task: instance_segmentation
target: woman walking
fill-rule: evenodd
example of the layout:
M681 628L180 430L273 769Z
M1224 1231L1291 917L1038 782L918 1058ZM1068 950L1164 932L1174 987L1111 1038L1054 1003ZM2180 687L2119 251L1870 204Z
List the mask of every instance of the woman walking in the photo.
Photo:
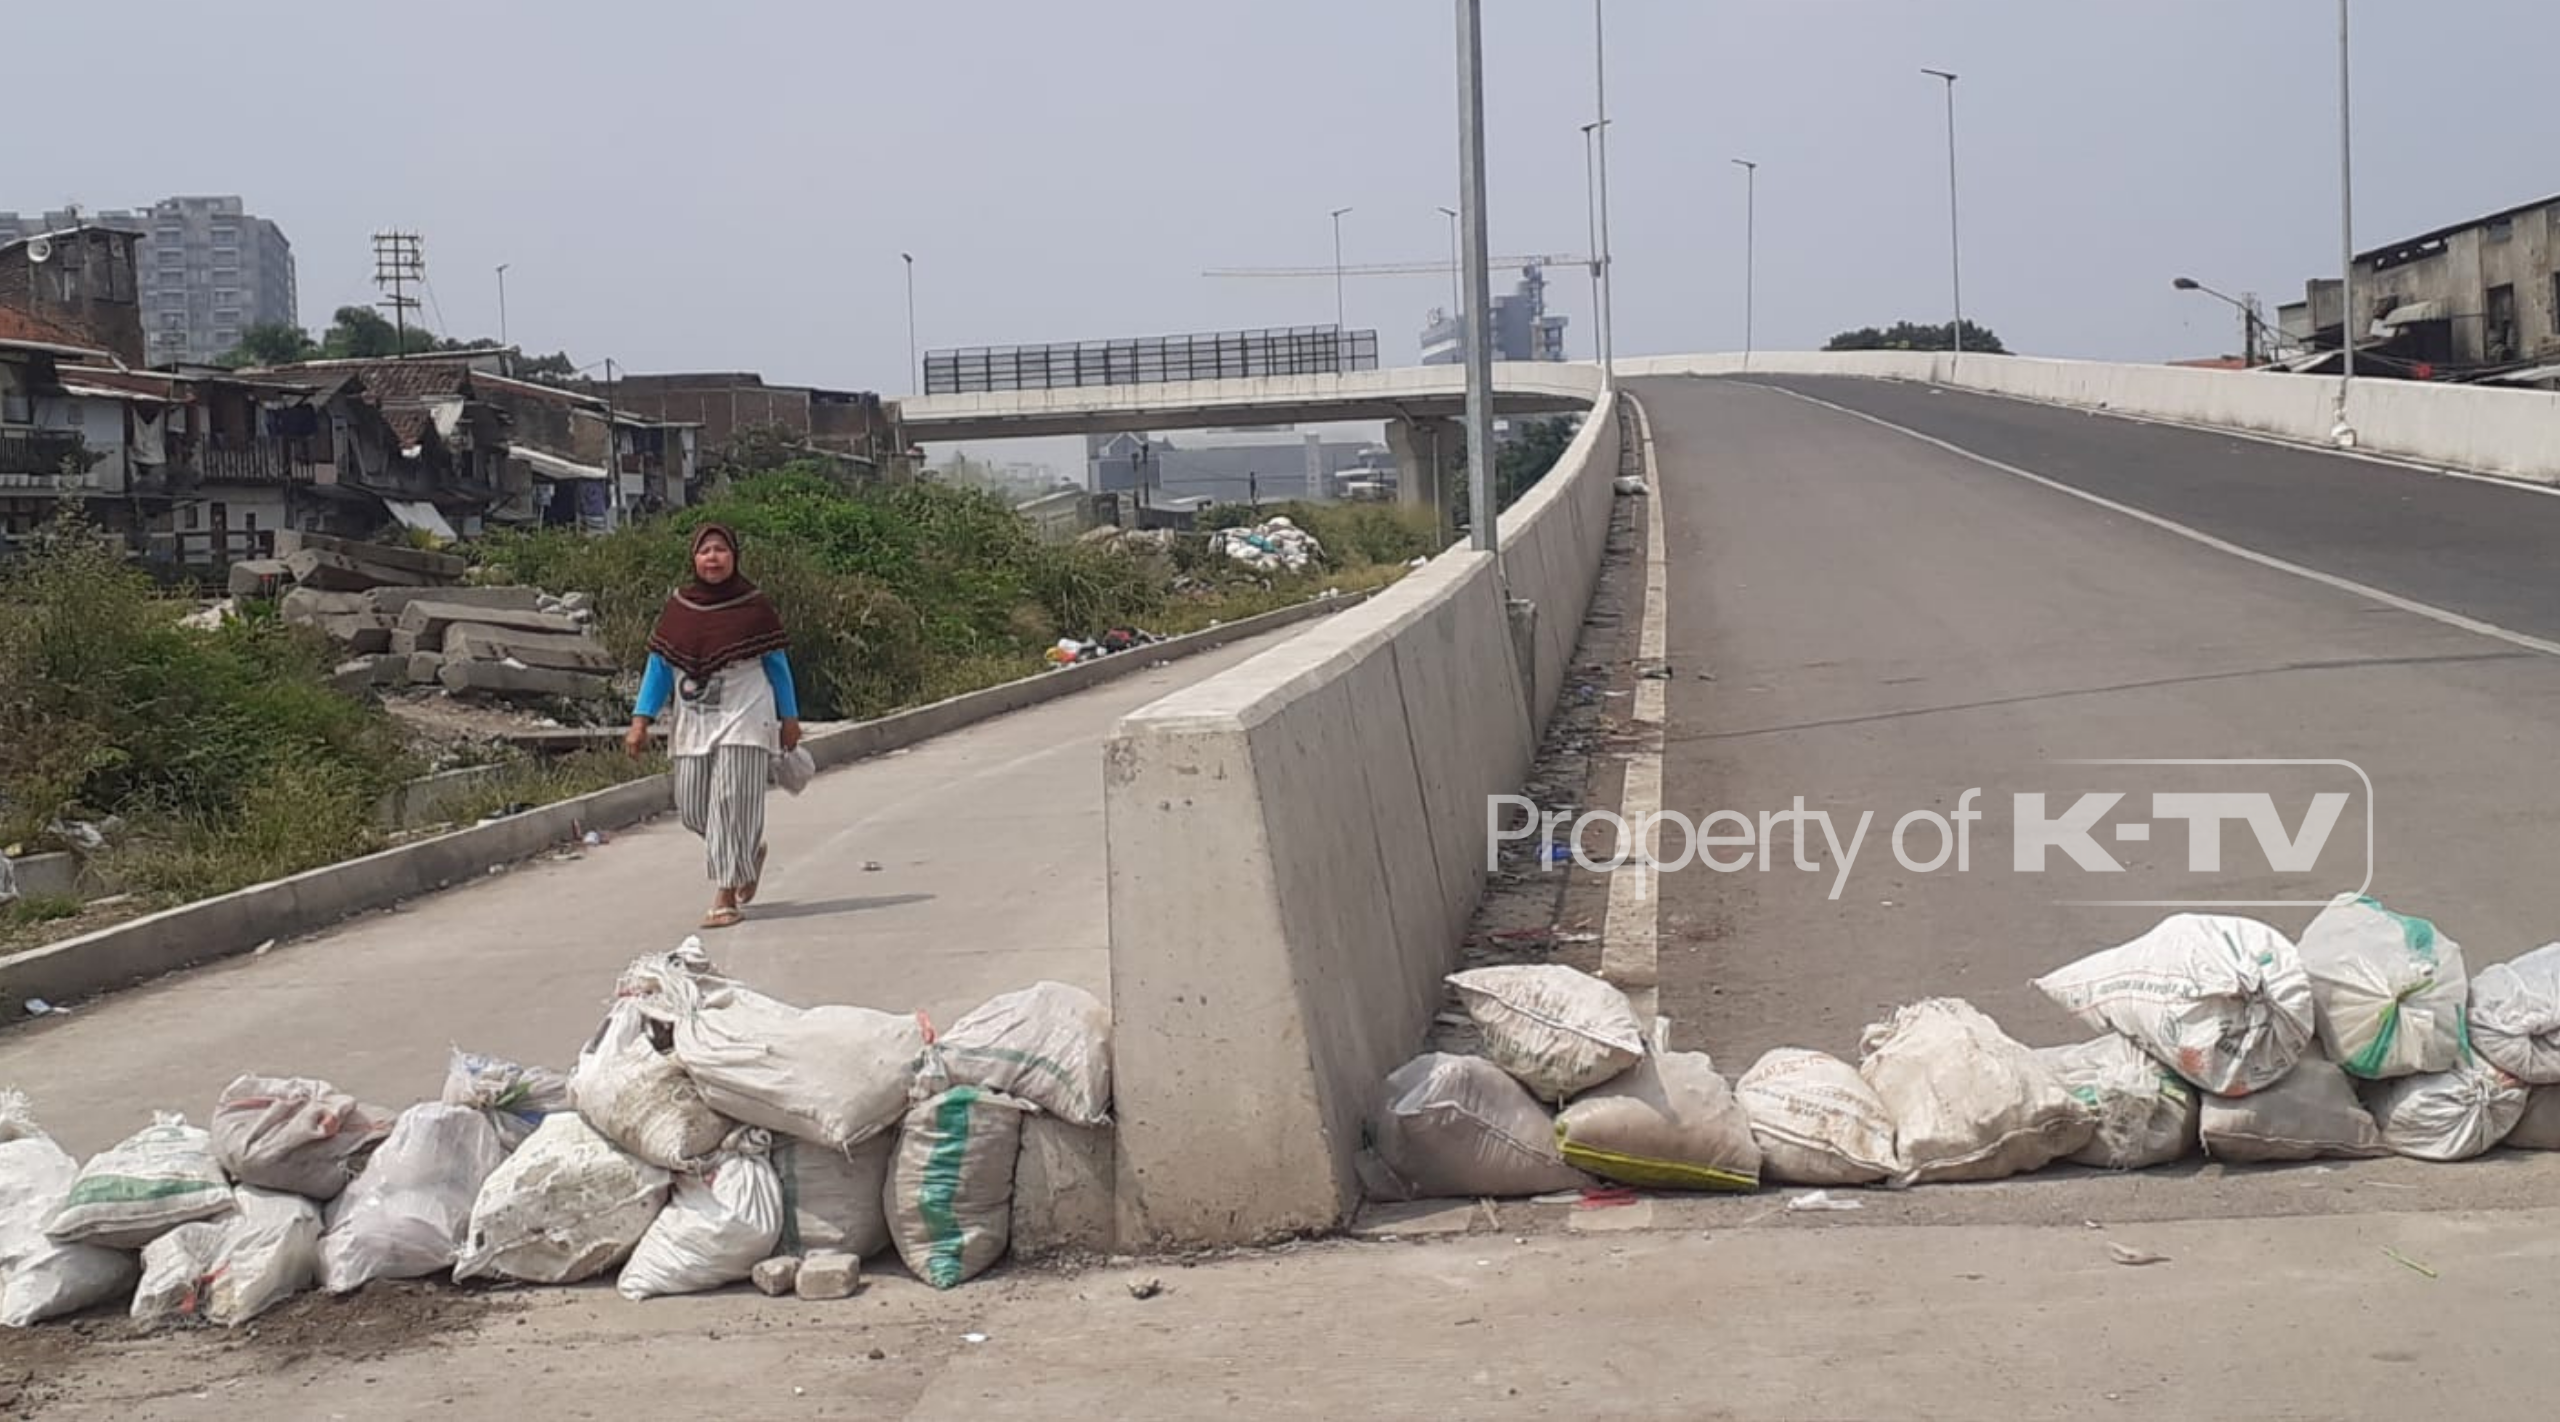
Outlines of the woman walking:
M773 757L796 748L801 738L796 691L787 655L788 637L770 600L738 571L738 541L731 529L715 524L698 528L691 543L694 578L668 598L649 642L650 653L625 744L635 759L645 751L651 724L674 702L676 714L669 740L676 804L684 827L705 840L707 869L716 894L702 926L721 929L738 923L757 891L765 858L764 827L765 800Z

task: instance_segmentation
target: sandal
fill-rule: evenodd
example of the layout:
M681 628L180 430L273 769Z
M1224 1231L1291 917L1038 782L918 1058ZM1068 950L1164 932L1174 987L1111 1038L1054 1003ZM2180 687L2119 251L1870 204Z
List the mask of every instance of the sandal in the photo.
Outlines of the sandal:
M701 925L704 929L720 929L735 926L742 921L743 915L737 907L716 907L706 913Z
M760 845L755 857L756 878L736 890L736 901L741 908L752 902L760 886L761 875L765 865L768 846Z

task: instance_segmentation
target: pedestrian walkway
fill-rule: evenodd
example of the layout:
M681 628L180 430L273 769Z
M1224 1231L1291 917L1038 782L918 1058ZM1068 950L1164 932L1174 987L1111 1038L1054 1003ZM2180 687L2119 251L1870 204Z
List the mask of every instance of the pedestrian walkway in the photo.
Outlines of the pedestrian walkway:
M617 974L634 955L672 947L696 927L709 901L700 845L668 815L570 859L546 859L291 943L77 1007L70 1017L0 1033L0 1083L27 1091L42 1121L67 1149L86 1156L147 1123L153 1109L181 1110L202 1125L223 1086L238 1073L322 1076L364 1100L396 1107L437 1096L451 1046L567 1069L598 1021ZM823 775L803 796L771 799L767 881L745 924L704 936L722 967L784 1000L921 1010L943 1024L995 993L1050 977L1109 994L1101 745L1121 716L1177 687L1236 664L1292 634L1284 630L1174 662Z

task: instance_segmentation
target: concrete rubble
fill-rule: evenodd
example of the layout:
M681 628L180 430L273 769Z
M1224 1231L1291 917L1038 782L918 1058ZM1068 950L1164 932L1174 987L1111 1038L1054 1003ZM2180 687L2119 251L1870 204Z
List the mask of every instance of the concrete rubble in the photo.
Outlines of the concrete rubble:
M617 662L592 633L592 600L583 592L556 597L526 586L461 586L468 565L455 556L287 530L276 534L276 559L235 564L229 585L233 597L276 597L285 622L318 628L346 655L334 679L340 689L357 696L377 688L434 687L452 693L510 700L605 697Z

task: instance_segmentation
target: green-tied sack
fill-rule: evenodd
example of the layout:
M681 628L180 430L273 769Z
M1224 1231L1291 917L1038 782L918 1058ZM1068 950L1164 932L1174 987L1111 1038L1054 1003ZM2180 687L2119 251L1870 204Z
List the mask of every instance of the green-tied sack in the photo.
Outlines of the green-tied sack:
M2322 1052L2353 1077L2380 1079L2448 1071L2470 1060L2466 1024L2469 984L2460 947L2427 920L2394 913L2369 897L2347 895L2337 898L2314 919L2301 938L2300 955L2312 985Z
M885 1200L895 1247L910 1271L934 1288L950 1289L984 1271L1003 1257L1010 1241L1012 1194L1024 1106L1011 1098L973 1086L960 1085L910 1108L901 1127L896 1158L886 1182Z
M155 1115L155 1123L88 1161L43 1226L45 1234L58 1241L91 1243L113 1248L138 1249L180 1225L225 1214L233 1208L233 1191L214 1155L209 1132L188 1126L181 1115L163 1112Z

